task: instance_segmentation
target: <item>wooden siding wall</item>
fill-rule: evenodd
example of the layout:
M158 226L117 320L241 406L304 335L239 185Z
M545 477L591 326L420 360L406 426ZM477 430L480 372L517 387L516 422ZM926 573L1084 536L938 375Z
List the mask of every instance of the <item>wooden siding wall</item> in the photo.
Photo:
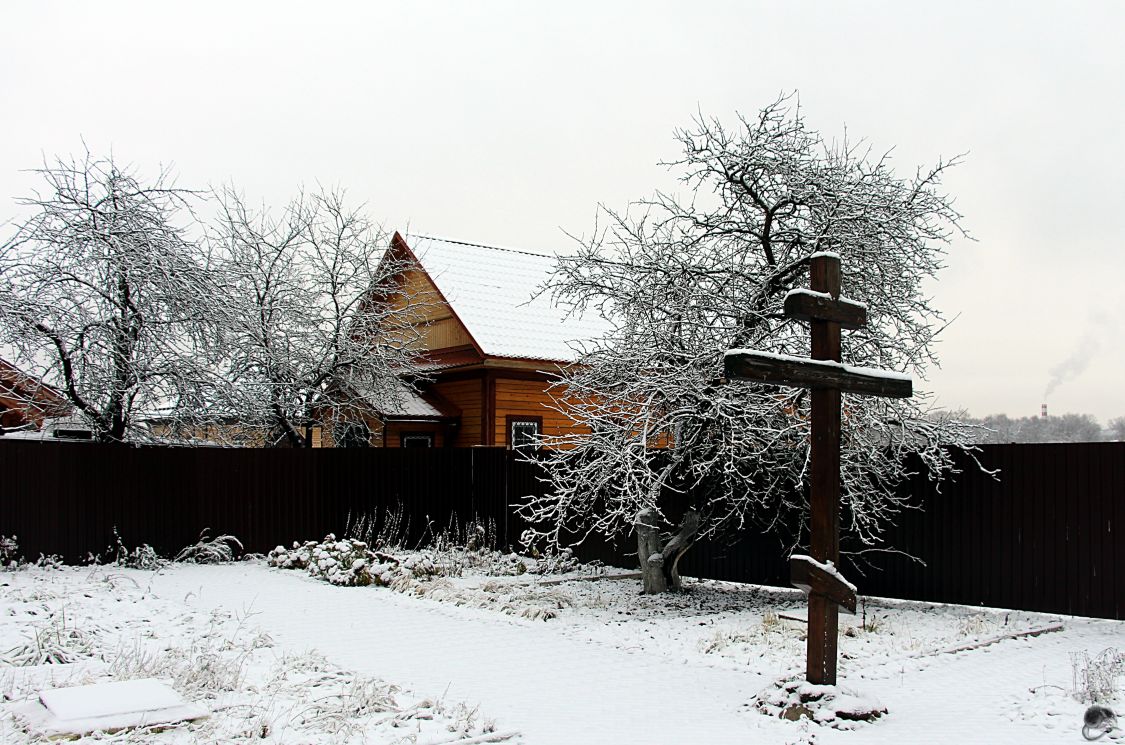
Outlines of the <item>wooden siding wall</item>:
M454 315L448 304L442 301L439 291L421 270L411 270L403 274L400 280L402 292L395 297L400 308L413 303L419 315L417 325L422 326L420 348L431 351L467 345L471 345L472 341L466 329Z
M422 330L421 348L431 351L471 345L472 341L462 324L455 318L449 316L436 320Z
M494 444L500 446L507 445L507 417L541 417L543 426L542 433L547 436L558 436L576 431L569 418L552 408L552 400L546 389L550 383L545 376L537 379L511 379L498 377L495 386L495 395Z
M452 444L457 447L472 447L481 443L482 426L482 381L479 376L465 379L437 382L432 387L437 393L461 410L461 421L459 430Z
M386 440L386 448L398 448L402 446L401 438L404 434L421 433L430 433L433 437L433 447L439 448L447 445L445 434L446 425L429 422L392 422L387 425ZM383 445L381 438L375 445Z

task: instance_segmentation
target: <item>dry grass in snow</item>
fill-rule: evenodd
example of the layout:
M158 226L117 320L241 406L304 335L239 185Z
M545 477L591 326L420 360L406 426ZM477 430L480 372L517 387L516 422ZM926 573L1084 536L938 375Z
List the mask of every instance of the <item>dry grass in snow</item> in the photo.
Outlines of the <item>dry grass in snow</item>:
M203 720L167 727L91 735L81 741L134 743L255 742L286 743L419 743L452 742L496 733L495 724L470 705L442 700L439 690L425 697L380 679L361 675L333 664L314 651L277 650L269 633L258 625L252 608L202 612L182 603L156 597L144 582L160 582L159 573L122 570L111 567L42 569L33 567L0 573L0 698L7 704L22 701L44 688L143 678L164 678L189 701L205 704L213 713ZM6 706L0 716L0 743L34 742Z
M158 570L30 568L0 573L0 694L14 702L42 687L144 677L165 677L190 701L205 703L214 713L208 719L159 731L128 731L92 739L127 742L437 743L490 741L517 730L510 742L756 742L781 744L976 742L1029 744L1079 741L1083 709L1091 702L1125 709L1122 673L1125 623L1003 610L866 598L857 616L841 616L839 689L813 692L803 686L806 599L799 591L689 579L686 592L657 596L640 595L639 581L618 570L574 568L549 578L519 569L512 555L466 551L461 555L398 554L392 582L358 587L333 586L326 573L266 568L264 561L211 566L168 565ZM874 722L852 722L836 712L873 701L889 712ZM0 742L21 742L18 721L0 715ZM812 717L790 722L777 716L798 701ZM648 718L647 707L674 714Z

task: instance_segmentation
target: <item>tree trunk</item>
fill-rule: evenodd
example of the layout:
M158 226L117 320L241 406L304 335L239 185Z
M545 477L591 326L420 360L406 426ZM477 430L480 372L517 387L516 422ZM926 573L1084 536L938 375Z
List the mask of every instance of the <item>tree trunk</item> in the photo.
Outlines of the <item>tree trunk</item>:
M664 561L662 552L660 548L660 539L658 525L659 520L655 509L648 508L638 513L635 522L638 544L638 557L643 579L643 593L648 594L655 594L665 592L668 588L667 583L663 570Z
M685 513L679 529L662 549L660 545L659 519L655 510L650 508L640 511L635 521L638 544L638 557L643 579L643 593L648 594L656 594L668 591L681 589L682 583L678 570L678 563L681 557L693 544L701 524L699 513L691 509Z
M671 538L662 551L664 569L666 578L670 587L677 590L682 588L682 582L678 570L678 563L683 554L693 545L701 525L701 519L699 513L694 510L688 510L684 515L678 532Z

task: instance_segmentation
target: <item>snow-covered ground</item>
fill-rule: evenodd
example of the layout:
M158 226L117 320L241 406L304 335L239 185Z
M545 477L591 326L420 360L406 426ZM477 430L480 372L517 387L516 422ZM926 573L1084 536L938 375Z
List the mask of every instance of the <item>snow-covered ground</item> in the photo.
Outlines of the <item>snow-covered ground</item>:
M1109 648L1125 650L1125 623L998 610L867 599L865 616L842 616L840 683L889 709L886 717L845 730L765 715L753 706L756 694L804 671L803 622L805 604L800 592L690 579L687 593L656 597L639 595L639 579L520 576L435 578L398 587L337 587L299 572L268 568L258 561L220 565L169 565L156 572L108 567L0 571L0 694L6 701L0 720L0 743L28 741L10 710L50 682L61 685L146 677L167 678L187 700L208 706L212 716L159 731L128 731L86 738L122 742L325 742L414 743L495 741L533 745L556 743L1032 743L1079 742L1083 705L1072 696L1075 655L1094 656ZM1005 638L1026 631L1051 629L1035 637ZM1114 707L1125 703L1119 678Z

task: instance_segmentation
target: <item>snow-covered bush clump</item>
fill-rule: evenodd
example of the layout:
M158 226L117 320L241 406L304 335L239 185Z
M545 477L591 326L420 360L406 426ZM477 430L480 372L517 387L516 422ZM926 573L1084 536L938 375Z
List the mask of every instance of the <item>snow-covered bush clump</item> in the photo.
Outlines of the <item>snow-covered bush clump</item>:
M22 556L16 535L8 536L0 535L0 570L14 570L33 565L40 568L53 569L61 567L64 563L61 556L56 555L45 555L41 554L39 558L30 564Z
M795 721L802 718L838 729L853 729L861 723L872 721L887 713L887 709L876 699L862 695L842 686L815 685L804 680L781 680L757 694L757 707L762 713Z
M559 574L577 570L581 564L571 548L563 548L559 550L541 554L538 550L532 549L531 554L531 561L527 563L527 572L534 574Z
M209 529L203 529L197 542L184 548L174 557L174 561L190 563L205 564L226 563L234 560L235 549L242 550L244 546L239 539L232 535L222 535L212 538L208 537Z
M161 557L151 545L143 543L130 549L126 544L116 527L113 527L113 544L101 553L88 552L85 563L92 565L110 564L122 568L145 570L159 570L169 562L166 558Z
M581 564L570 549L543 555L533 550L531 556L468 545L453 545L439 540L433 546L421 549L412 553L430 557L437 569L436 573L441 576L460 577L468 574L490 577L517 576L525 574L544 575L564 573L578 569Z
M433 575L435 571L433 563L424 557L411 557L403 561L384 553L372 551L365 542L351 539L338 539L330 533L322 542L309 541L302 544L295 542L289 550L280 545L268 553L267 562L269 566L287 569L305 569L313 576L323 579L335 585L350 586L365 586L369 585L392 586Z
M20 567L20 558L18 541L15 535L9 537L0 535L0 569L14 569Z
M466 522L459 522L455 513L451 515L445 528L438 528L433 521L428 522L421 537L416 542L410 540L410 521L400 503L396 509L376 509L372 512L348 517L344 534L350 539L363 542L376 551L396 556L403 562L409 561L406 557L425 557L433 564L435 576L459 578L468 575L494 577L528 574L553 574L573 571L580 566L571 549L541 553L534 547L530 547L526 555L500 549L500 539L495 521L475 516Z

